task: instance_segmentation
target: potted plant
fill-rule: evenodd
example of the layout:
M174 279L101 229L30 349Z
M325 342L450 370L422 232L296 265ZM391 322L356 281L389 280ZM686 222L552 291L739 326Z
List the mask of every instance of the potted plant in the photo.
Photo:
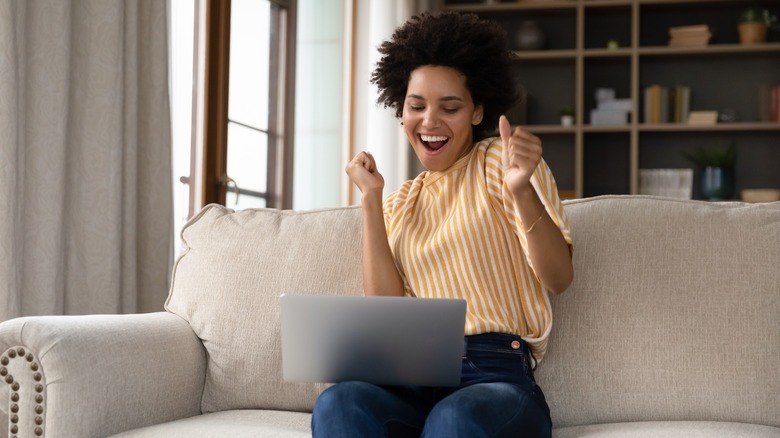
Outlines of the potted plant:
M767 33L768 29L773 28L777 21L777 17L772 15L767 9L755 7L750 7L742 11L738 27L741 44L748 44L761 43L766 41Z
M561 114L561 126L572 126L574 122L574 116L575 112L573 106L570 105L566 105L562 107L560 114Z
M700 147L691 153L685 152L685 157L695 165L699 169L700 186L701 192L703 197L710 200L729 199L732 195L734 191L734 168L736 160L736 148L734 142L722 142L706 147Z

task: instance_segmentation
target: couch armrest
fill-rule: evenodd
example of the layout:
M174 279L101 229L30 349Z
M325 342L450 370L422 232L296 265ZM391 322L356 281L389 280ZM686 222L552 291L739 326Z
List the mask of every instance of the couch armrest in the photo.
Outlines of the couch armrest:
M205 350L187 322L175 315L164 312L146 314L24 317L3 322L0 326L0 433L7 431L18 437L102 437L144 426L200 414L200 405L206 370Z

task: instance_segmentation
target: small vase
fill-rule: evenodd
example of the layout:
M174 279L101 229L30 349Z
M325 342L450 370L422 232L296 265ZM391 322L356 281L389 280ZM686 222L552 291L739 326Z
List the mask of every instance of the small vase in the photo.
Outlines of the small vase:
M702 169L701 180L701 188L702 196L709 200L721 200L728 199L732 196L734 189L733 169L729 168L711 167L706 167Z
M765 23L757 22L745 22L743 23L739 23L738 27L741 44L749 44L762 43L766 41L767 33L767 26Z
M515 35L515 43L517 48L521 50L538 50L544 47L545 41L545 36L541 29L536 24L534 21L527 20L522 22Z

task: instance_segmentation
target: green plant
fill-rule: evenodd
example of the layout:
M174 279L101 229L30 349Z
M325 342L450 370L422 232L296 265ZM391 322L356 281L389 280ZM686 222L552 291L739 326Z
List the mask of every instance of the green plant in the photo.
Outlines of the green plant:
M767 28L774 28L777 24L778 21L777 16L771 14L769 10L767 9L756 7L750 7L743 10L740 17L740 23L757 22L766 24Z
M564 105L566 106L563 106L560 112L561 116L574 116L575 112L573 106L569 105Z
M733 168L736 160L736 147L734 141L726 142L724 141L707 147L701 146L692 152L683 152L684 156L695 165L701 168L711 167L726 168Z

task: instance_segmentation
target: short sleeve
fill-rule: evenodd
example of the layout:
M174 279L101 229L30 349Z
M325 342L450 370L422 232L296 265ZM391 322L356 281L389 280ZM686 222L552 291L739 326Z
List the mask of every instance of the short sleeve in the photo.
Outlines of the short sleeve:
M393 192L383 199L383 212L386 231L390 235L395 227L397 227L401 216L399 210L402 209L400 206L404 204L409 193L413 181L406 181L399 189Z
M409 296L416 296L409 283L402 265L396 253L397 249L396 242L398 238L399 225L402 219L400 212L404 209L398 207L404 203L408 193L411 181L407 181L396 191L387 196L383 201L383 212L386 231L394 262L403 282L404 295Z
M398 191L395 191L386 197L383 201L383 214L384 218L385 228L389 235L390 231L391 220L394 209L398 195Z

